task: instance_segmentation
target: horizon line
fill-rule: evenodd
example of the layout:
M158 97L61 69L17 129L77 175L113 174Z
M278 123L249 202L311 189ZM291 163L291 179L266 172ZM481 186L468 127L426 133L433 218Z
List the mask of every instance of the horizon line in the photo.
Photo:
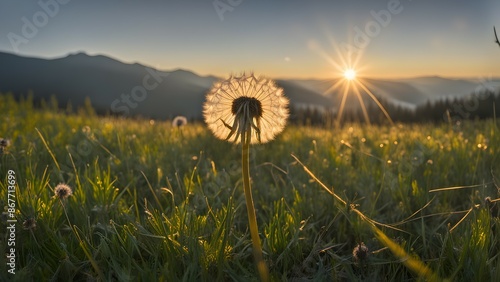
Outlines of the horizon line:
M139 65L164 72L185 71L190 72L201 77L210 77L210 76L222 79L228 75L234 74L236 72L230 72L222 76L222 75L210 73L211 74L203 74L198 71L178 66L167 70L154 67L146 63L138 61L127 61L119 59L111 55L103 53L92 53L82 50L68 52L64 55L52 56L41 56L37 55L21 54L7 50L0 49L0 53L4 53L20 57L36 59L49 60L63 59L69 56L74 56L79 54L83 54L92 57L97 57L102 56L121 63L129 65L139 64ZM496 76L492 76L491 74L485 75L457 76L451 76L435 74L417 74L419 75L397 76L358 76L362 79L387 80L402 80L407 79L430 78L437 78L457 80L465 80L474 81L486 77L492 80L500 80L500 75ZM332 80L341 79L342 75L337 76L339 77L313 76L313 77L305 75L300 77L282 76L283 77L264 75L274 80Z

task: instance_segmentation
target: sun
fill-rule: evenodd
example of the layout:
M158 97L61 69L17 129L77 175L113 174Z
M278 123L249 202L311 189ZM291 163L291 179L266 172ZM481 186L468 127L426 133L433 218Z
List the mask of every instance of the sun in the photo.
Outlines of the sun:
M332 35L328 37L337 56L336 58L315 44L311 43L311 48L316 51L324 58L327 63L331 64L336 71L332 73L336 76L331 80L335 82L323 93L326 95L331 94L334 99L340 98L340 104L334 110L336 117L335 127L339 127L349 95L355 95L359 102L362 113L367 124L370 125L370 114L363 98L362 94L368 95L383 113L392 126L394 123L389 114L377 97L370 89L375 86L363 77L363 70L367 67L358 65L364 53L363 49L359 51L346 50L345 46L338 45ZM336 90L341 89L340 92Z
M351 69L348 69L344 71L344 78L350 81L354 80L356 78L356 74L355 70Z

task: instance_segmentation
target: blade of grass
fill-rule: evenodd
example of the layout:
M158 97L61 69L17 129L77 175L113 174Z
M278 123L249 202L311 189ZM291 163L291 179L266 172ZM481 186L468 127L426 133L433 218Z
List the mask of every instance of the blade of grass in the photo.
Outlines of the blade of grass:
M43 143L53 160L59 172L61 170L56 158L42 134L38 129L39 128L35 128L35 129L40 137Z
M404 230L398 229L389 225L377 222L366 216L353 205L347 206L347 202L334 193L333 190L328 189L326 185L321 182L297 157L292 154L292 156L298 163L302 165L305 171L328 192L354 212L366 223L371 227L379 241L391 250L394 255L401 259L404 265L418 275L430 281L444 281L422 262L418 259L414 257L410 257L403 248L387 237L388 236L375 226L378 225L404 232Z

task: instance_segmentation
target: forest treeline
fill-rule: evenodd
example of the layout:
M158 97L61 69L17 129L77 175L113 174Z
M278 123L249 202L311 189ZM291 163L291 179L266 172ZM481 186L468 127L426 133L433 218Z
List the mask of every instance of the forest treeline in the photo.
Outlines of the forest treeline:
M399 105L382 98L378 98L380 103L385 109L394 122L409 123L440 123L442 122L455 123L462 120L485 119L492 118L500 116L500 91L496 92L489 90L474 95L461 98L449 98L438 100L433 102L429 101L412 109L412 108ZM291 106L290 111L290 121L295 124L305 125L326 126L334 124L337 120L337 112L325 108L323 109L316 107L303 107L299 108ZM372 102L365 105L369 118L371 124L383 124L388 122L387 118L379 107ZM363 112L359 106L357 110L345 110L342 114L341 119L341 123L367 123Z
M449 98L438 100L433 102L429 101L413 108L396 104L388 100L378 97L378 101L384 108L394 122L407 123L454 123L463 120L486 119L500 117L500 91L485 90L483 92L460 98ZM76 113L84 113L88 115L96 114L105 116L112 115L108 110L93 107L91 102L87 97L83 105L74 106L70 103L63 105L53 96L48 101L43 99L36 99L32 93L25 97L16 97L12 93L0 94L6 98L15 99L27 109L37 108L63 111L69 114ZM327 126L334 125L338 119L336 110L316 107L297 107L292 104L290 108L290 123L298 125ZM371 124L388 124L388 119L374 101L365 101L366 110ZM356 110L352 110L352 104L350 110L344 110L340 119L341 123L367 123L363 113L358 104ZM192 121L202 122L202 117L189 119ZM134 118L150 118L136 116Z

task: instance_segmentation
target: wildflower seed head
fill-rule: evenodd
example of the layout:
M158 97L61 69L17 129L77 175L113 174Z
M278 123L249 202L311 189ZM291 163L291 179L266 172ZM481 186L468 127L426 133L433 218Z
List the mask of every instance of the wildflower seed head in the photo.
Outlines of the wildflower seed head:
M34 218L30 217L31 218L27 218L23 223L23 229L26 230L32 230L36 229L36 220Z
M231 110L234 115L236 115L240 112L242 108L247 107L248 107L250 117L255 118L261 118L262 116L262 103L258 100L256 98L243 96L233 100L232 106Z
M365 244L362 242L361 241L353 250L353 259L354 257L355 261L360 262L364 261L368 257L369 251Z
M9 146L10 146L10 140L4 138L0 138L0 147L5 148Z
M3 154L6 150L7 147L10 146L10 141L9 139L1 138L0 139L0 154Z
M283 90L275 85L273 81L265 78L257 77L252 74L248 75L244 74L238 77L233 76L222 82L215 83L207 95L203 108L204 118L209 128L217 138L237 143L241 142L258 143L265 143L270 141L284 129L289 114L288 109L289 100L283 95ZM248 132L250 135L250 140L245 140Z
M72 195L72 190L70 186L61 183L56 186L54 190L55 194L55 198L56 197L62 200L63 199L65 199Z
M177 116L173 119L172 124L172 126L176 127L180 127L186 125L188 122L186 117L182 116Z

